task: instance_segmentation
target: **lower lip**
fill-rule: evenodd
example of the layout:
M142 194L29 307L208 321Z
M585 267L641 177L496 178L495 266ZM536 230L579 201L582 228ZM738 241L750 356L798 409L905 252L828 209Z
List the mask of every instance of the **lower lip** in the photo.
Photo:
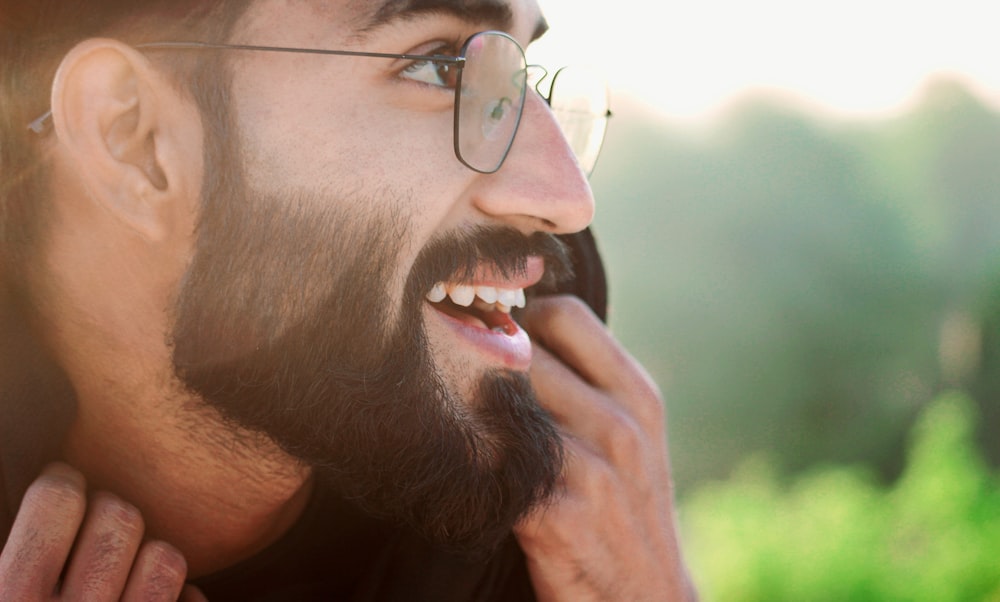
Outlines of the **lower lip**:
M513 335L495 332L486 328L470 325L437 310L427 303L428 312L439 320L455 334L457 338L475 349L478 353L485 355L509 369L517 371L527 371L530 366L532 354L531 340L527 334L519 325Z

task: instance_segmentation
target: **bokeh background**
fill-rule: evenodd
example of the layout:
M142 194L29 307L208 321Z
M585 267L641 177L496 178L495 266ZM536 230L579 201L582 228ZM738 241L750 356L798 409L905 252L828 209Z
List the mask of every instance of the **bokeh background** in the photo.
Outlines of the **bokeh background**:
M1000 72L997 7L986 0L844 0L840 2L707 0L663 5L633 0L588 5L577 0L542 0L553 29L532 51L529 60L551 65L582 62L603 71L612 86L614 118L592 181L599 206L594 226L611 274L611 326L650 370L666 392L671 446L686 553L705 601L854 600L1000 600L1000 435Z

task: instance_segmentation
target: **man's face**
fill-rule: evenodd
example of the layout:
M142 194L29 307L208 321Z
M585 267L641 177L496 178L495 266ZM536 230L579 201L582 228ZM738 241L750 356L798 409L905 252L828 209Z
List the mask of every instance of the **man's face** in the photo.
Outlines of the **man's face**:
M267 433L289 452L316 467L369 510L406 523L431 538L465 548L487 549L507 533L515 520L551 492L562 463L556 427L535 400L526 376L531 354L529 338L496 303L493 295L522 295L522 290L561 271L566 260L551 233L577 231L589 222L593 205L587 186L540 97L529 95L518 137L502 169L492 176L475 173L456 160L452 147L453 91L437 85L424 66L391 59L252 53L231 58L231 101L215 103L214 130L207 133L205 204L194 261L183 284L174 333L175 365L185 383L239 426ZM441 11L395 19L360 38L354 34L370 10L265 2L251 10L235 41L242 43L418 54L455 54L468 36L483 29L506 29L525 46L539 23L538 8L526 1L511 3L512 23L497 22L496 11L477 10L483 21ZM445 8L493 5L486 2L442 2ZM470 308L463 307L467 286L479 295ZM442 287L461 303L438 301Z

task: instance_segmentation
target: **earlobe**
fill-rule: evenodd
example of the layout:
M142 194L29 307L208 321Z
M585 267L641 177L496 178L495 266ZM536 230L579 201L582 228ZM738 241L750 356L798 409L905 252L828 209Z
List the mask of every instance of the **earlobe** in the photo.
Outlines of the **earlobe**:
M89 38L65 55L55 78L52 95L53 123L58 142L93 201L101 204L129 227L151 241L162 241L175 227L176 203L187 201L192 188L187 175L198 171L177 163L192 153L171 152L170 146L190 143L181 135L197 124L176 124L171 121L189 119L190 115L178 107L185 102L169 82L134 48L114 40Z

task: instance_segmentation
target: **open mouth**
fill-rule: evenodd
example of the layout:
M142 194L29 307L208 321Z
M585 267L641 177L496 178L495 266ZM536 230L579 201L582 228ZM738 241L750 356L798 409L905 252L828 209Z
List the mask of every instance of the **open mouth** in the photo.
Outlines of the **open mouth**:
M438 311L467 325L510 336L515 335L519 329L510 314L514 308L524 308L526 302L524 289L489 286L439 282L426 294L426 298Z

